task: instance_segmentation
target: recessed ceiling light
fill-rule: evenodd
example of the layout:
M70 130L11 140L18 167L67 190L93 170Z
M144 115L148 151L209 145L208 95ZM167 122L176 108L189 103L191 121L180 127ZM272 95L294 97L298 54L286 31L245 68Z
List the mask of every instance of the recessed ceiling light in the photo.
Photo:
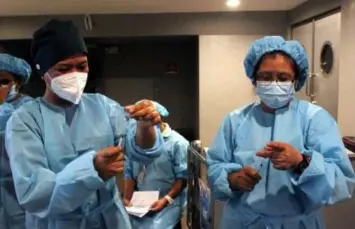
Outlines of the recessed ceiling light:
M239 6L240 4L240 0L226 0L226 5L231 8L235 8Z

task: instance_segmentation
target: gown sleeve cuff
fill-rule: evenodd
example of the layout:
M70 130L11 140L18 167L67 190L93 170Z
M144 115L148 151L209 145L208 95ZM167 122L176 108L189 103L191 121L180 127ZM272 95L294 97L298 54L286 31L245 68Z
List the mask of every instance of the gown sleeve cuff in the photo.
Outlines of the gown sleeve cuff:
M97 190L105 186L105 182L99 177L99 175L94 166L94 159L96 155L96 151L89 151L68 164L62 172L58 174L57 182L62 183L69 183L74 181L79 182L77 181L82 181L85 186L90 190Z
M144 149L137 145L135 141L135 137L134 138L132 138L133 143L132 146L136 152L140 153L151 152L162 150L160 148L163 144L163 139L160 132L159 128L156 125L155 127L155 132L156 140L152 148ZM135 136L135 132L134 131L134 136Z
M242 192L240 191L232 190L229 184L228 179L228 174L230 173L237 172L240 170L240 166L226 166L226 167L223 172L222 171L219 177L215 182L213 186L214 186L214 193L218 195L218 193L222 194L221 197L223 198L217 198L220 199L226 200L229 198L233 198L239 196Z
M311 157L311 158L310 162L308 166L303 172L301 175L296 174L292 172L291 173L291 181L295 186L300 185L307 182L311 180L315 177L317 177L324 174L325 172L324 158L323 155L315 151L312 151L312 153L307 155Z

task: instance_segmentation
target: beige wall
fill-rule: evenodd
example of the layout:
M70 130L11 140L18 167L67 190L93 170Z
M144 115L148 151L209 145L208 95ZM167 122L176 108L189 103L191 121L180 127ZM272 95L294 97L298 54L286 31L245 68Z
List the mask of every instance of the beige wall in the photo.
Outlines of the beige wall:
M212 35L210 36L200 36L199 39L199 133L203 146L209 146L211 143L223 119L227 114L235 109L253 101L256 97L251 83L245 75L243 64L244 58L252 42L263 35ZM214 227L218 228L219 222L222 212L223 204L219 203L215 203L214 214Z
M348 135L355 136L355 106L354 99L355 95L354 91L355 83L355 75L354 68L355 60L354 56L355 52L355 0L342 0L342 28L340 54L340 67L339 90L339 124L343 135Z
M223 119L227 114L235 109L251 102L255 99L252 84L245 75L243 64L244 58L252 42L263 35L242 35L220 36L215 35L213 36L200 36L199 43L199 69L200 73L199 84L199 97L200 101L199 110L200 118L199 122L200 130L200 138L204 146L208 146L212 141Z

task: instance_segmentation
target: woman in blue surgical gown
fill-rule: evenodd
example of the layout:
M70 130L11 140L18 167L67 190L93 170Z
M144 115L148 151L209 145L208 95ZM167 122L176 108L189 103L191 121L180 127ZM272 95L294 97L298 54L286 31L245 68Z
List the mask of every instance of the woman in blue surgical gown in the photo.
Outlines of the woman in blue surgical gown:
M134 190L139 191L159 191L159 200L152 204L150 213L142 218L131 216L132 225L133 229L172 229L179 224L182 217L183 211L186 201L186 192L185 188L188 175L187 172L187 149L189 144L187 140L178 133L170 128L167 123L161 121L160 126L164 140L164 150L152 157L142 157L133 153L127 152L127 158L125 164L125 184L124 199L125 205L130 205L130 201ZM161 117L167 117L169 113L166 108L158 103L154 102Z
M1 149L0 162L0 229L25 229L25 212L20 206L17 200L8 157L5 151L5 133L6 123L14 111L25 103L31 100L31 98L20 93L19 90L23 84L26 84L31 75L31 68L27 62L21 59L5 54L0 54L0 138Z
M26 225L28 229L131 229L131 223L123 205L116 187L115 176L123 171L124 165L124 150L132 151L138 154L146 155L155 154L161 150L163 141L160 131L156 126L160 121L160 116L151 101L143 101L137 104L123 108L116 102L100 94L91 94L83 93L88 77L89 68L87 54L87 47L76 26L70 21L52 20L34 33L34 38L32 42L32 57L38 71L46 84L46 91L43 97L35 99L25 104L15 111L9 120L6 129L6 149L8 154L13 175L16 194L19 202L26 212ZM134 126L128 129L128 118L138 119ZM122 85L117 85L118 91Z
M320 213L320 208L350 198L354 190L355 178L353 169L346 153L336 121L322 108L305 101L295 99L295 92L301 89L305 82L308 74L308 61L304 48L296 41L285 41L282 37L273 36L262 38L254 43L246 56L244 64L247 75L255 86L260 101L236 110L226 116L214 141L207 154L208 172L208 178L211 189L216 198L226 202L221 222L221 229L325 229Z

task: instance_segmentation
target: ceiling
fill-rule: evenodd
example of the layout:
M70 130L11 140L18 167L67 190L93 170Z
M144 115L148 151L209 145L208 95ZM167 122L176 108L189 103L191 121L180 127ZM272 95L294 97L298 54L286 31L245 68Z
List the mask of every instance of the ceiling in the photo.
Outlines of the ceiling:
M0 0L0 16L40 15L77 14L119 14L142 13L163 13L186 12L216 12L231 11L231 10L226 7L224 3L225 0ZM240 6L232 11L235 11L262 11L289 10L308 0L240 0L241 2Z

